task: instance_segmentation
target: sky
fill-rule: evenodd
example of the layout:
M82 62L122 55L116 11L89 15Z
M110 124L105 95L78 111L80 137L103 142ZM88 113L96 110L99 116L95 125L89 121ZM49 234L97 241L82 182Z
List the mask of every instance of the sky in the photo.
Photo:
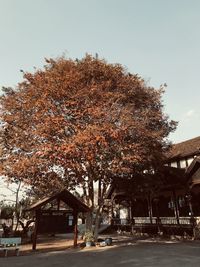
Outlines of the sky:
M130 72L140 74L151 86L158 87L165 82L168 86L163 98L164 109L170 118L179 122L176 132L170 135L171 141L177 143L200 135L200 126L199 121L200 117L199 100L200 96L199 83L200 57L200 0L194 0L74 0L0 0L0 86L10 86L15 87L22 79L21 70L34 72L34 68L42 68L45 58L51 57L55 58L64 55L71 58L83 58L86 52L94 55L98 53L99 57L103 58L112 63L122 63Z

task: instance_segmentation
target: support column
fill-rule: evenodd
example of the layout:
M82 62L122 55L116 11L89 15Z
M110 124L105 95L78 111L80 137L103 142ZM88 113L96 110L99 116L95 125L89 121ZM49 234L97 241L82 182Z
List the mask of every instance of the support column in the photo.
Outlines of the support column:
M192 204L192 200L191 202L192 198L191 194L190 192L187 196L189 208L191 218L195 217L194 216Z
M33 237L32 250L36 250L37 240L38 228L41 214L41 210L36 210L36 218L34 230Z
M57 202L57 209L59 212L60 208L60 199L58 199Z
M131 234L135 233L134 232L134 225L135 223L133 211L133 201L131 198L130 203L130 220Z
M73 214L74 228L74 248L77 247L78 232L78 214L76 210Z
M194 239L196 236L195 230L196 222L196 218L195 220L192 204L192 200L191 202L192 198L190 191L189 194L187 196L188 202L190 213L190 222L192 226L193 234Z
M178 226L180 224L179 217L179 211L178 207L177 198L175 190L172 190L173 199L174 207L174 212L177 222Z
M153 201L155 201L156 215L157 219L156 217L156 221L158 232L158 234L161 233L161 221L159 213L159 207L158 206L159 198L157 198Z
M127 200L127 224L130 224L131 220L131 212L130 210L131 206L130 208L131 203L130 205L130 200Z
M153 219L151 218L153 218L152 211L152 203L150 194L149 193L147 199L148 207L148 211L151 225L153 223Z

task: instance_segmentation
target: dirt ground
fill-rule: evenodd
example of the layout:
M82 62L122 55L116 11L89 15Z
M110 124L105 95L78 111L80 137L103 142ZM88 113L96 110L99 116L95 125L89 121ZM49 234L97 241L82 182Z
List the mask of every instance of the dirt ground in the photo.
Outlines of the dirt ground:
M127 266L144 266L153 267L157 266L164 267L180 267L178 266L195 267L200 266L200 241L176 241L153 239L154 238L138 239L133 239L129 237L121 236L113 236L113 246L107 247L98 247L86 249L78 248L76 249L70 248L72 241L64 239L63 237L59 237L46 239L40 239L40 243L38 246L38 251L34 252L30 252L30 247L26 246L22 247L21 253L19 257L9 255L7 258L0 257L0 267L11 267L9 266L18 267L50 267L57 266L61 267L67 266L74 267L85 266L89 267L96 266L94 267Z
M28 255L42 252L46 252L63 250L68 249L73 247L73 234L59 234L61 235L49 236L38 236L37 244L37 248L35 252L32 251L32 244L31 242L24 244L23 243L20 247L20 255ZM13 251L8 251L8 256L15 256L15 252ZM0 252L0 257L2 257L4 256L3 252ZM84 241L78 241L78 244L82 243Z

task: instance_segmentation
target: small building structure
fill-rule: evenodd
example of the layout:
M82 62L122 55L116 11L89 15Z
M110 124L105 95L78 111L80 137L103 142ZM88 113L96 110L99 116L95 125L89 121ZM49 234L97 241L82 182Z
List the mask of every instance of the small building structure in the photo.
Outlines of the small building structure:
M87 206L66 189L62 191L57 193L51 196L45 198L39 201L28 208L24 212L29 212L31 211L35 213L35 224L33 236L33 244L32 249L35 251L37 242L37 235L40 233L63 233L74 232L74 247L78 246L77 245L78 229L77 230L78 216L79 213L86 213L90 211L89 207ZM67 205L64 210L62 203L64 203Z

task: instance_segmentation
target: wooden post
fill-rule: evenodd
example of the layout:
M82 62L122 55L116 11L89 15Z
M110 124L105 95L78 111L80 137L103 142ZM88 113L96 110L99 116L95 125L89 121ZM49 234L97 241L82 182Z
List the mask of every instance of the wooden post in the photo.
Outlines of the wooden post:
M179 217L179 212L177 200L176 194L175 190L172 190L173 198L174 207L174 211L178 226L180 224Z
M158 231L157 229L159 235L161 232L161 221L159 213L159 205L158 207L159 198L156 198L155 201L156 214L157 220L156 218L157 227Z
M148 211L151 225L153 223L152 216L153 218L152 213L152 206L151 197L149 193L147 199L148 207Z
M60 208L60 199L57 199L57 209L59 212Z
M77 247L78 232L78 226L77 228L78 220L78 214L76 210L73 214L74 224L74 248Z
M190 192L187 196L189 207L190 213L190 217L193 218L194 216L192 204L192 200L191 202L192 198L191 194Z
M36 218L34 231L33 236L32 250L36 250L37 240L38 229L41 213L41 211L40 210L36 210Z
M131 209L130 211L131 207L131 203L130 205L131 201L130 200L128 201L127 199L127 224L130 224L131 220Z
M196 223L196 218L195 220L192 204L192 196L190 192L189 193L188 195L187 195L189 207L190 213L190 222L192 226L193 236L193 238L196 238L196 233L195 229Z
M114 205L113 201L115 201L111 199L111 204L110 217L110 224L113 225L114 211L113 203Z
M130 204L130 225L131 229L129 230L131 230L131 234L135 233L134 232L134 223L135 225L133 210L134 210L133 207L133 200L131 197Z

